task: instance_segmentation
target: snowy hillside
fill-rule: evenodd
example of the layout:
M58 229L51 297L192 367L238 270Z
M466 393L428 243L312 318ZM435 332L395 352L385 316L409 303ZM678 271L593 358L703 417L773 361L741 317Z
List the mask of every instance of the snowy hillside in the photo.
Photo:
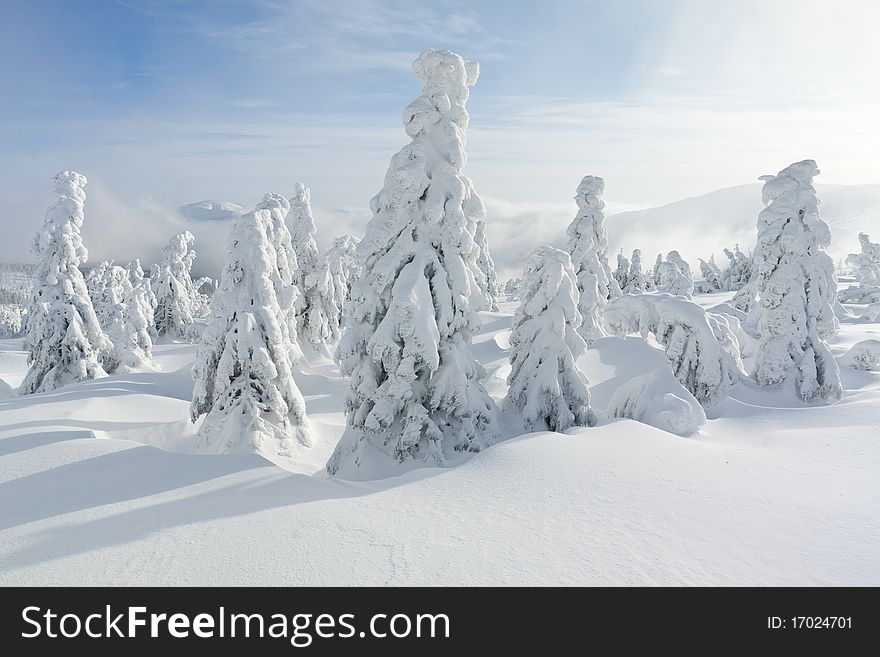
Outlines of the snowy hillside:
M206 200L182 206L179 210L180 214L186 219L196 221L218 221L235 219L246 211L245 207L229 201Z
M343 396L346 383L332 363L319 359L296 376L312 425L314 445L277 466L256 455L193 455L193 429L188 420L194 345L164 341L154 348L159 371L115 375L24 398L0 400L0 584L248 584L252 585L635 584L880 584L880 520L875 493L880 450L875 431L880 419L880 373L841 368L847 395L836 406L807 408L746 382L735 387L731 397L712 409L701 434L688 440L630 420L608 420L604 413L614 390L630 379L665 366L663 353L638 337L599 339L579 362L590 379L592 403L600 425L563 434L533 433L499 443L454 469L425 469L377 482L353 483L328 478L322 468L344 429ZM483 328L475 339L474 354L486 369L485 387L497 398L504 394L513 303L494 313L482 313ZM0 379L17 387L27 370L20 340L0 341ZM831 345L838 356L856 341L880 335L879 326L849 319ZM709 306L725 295L699 298Z
M699 257L706 258L713 253L720 258L722 249L738 242L745 250L753 247L757 215L762 208L760 182L720 190L659 207L619 213L610 217L607 222L611 251L623 248L627 254L634 248L642 248L651 259L658 252L678 249L689 262L695 263ZM829 252L836 260L858 249L858 232L865 231L871 234L880 234L880 185L847 186L818 184L817 188L822 201L821 212L835 236Z

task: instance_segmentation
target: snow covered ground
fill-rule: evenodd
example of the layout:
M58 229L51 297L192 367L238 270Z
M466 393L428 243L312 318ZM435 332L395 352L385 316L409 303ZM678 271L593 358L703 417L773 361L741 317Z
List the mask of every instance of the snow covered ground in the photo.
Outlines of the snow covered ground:
M630 420L607 420L603 413L614 390L627 380L666 365L661 351L636 337L599 339L580 361L589 378L599 426L561 434L533 433L499 443L452 470L424 469L382 481L357 483L329 479L322 468L344 428L343 403L345 383L332 363L323 360L296 377L312 424L315 446L298 452L293 463L274 464L257 455L208 456L190 453L194 428L187 422L195 346L165 341L154 348L160 371L111 376L24 398L0 399L0 585L192 585L201 584L276 585L513 585L517 584L652 585L880 585L880 373L841 368L846 395L833 407L804 407L792 398L745 383L735 386L732 396L708 411L708 422L697 437L682 438ZM504 394L513 303L483 315L484 325L473 352L487 369L487 389L497 398ZM0 380L17 387L27 368L20 340L0 341ZM838 357L859 340L880 337L880 325L847 320L831 346ZM696 301L709 308L730 295L697 296Z

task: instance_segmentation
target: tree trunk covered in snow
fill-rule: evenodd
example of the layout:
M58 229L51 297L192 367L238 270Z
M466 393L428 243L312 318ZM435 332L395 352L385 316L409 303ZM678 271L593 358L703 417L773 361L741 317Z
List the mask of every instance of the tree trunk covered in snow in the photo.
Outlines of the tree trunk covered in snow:
M87 260L88 253L82 242L80 232L83 222L86 178L76 172L64 171L55 176L55 204L48 210L43 227L34 242L34 250L40 259L30 305L25 342L30 367L21 386L21 394L27 394L48 391L72 382L96 378L106 375L99 361L112 349L111 343L100 327L80 268Z
M468 116L465 106L469 93L478 76L478 65L448 51L425 50L414 63L413 72L422 82L422 93L403 112L403 123L412 141L392 158L383 189L370 202L374 215L357 249L365 272L352 288L351 312L337 353L344 373L351 376L347 405L350 426L327 465L332 475L358 466L364 449L375 449L399 463L412 459L437 466L458 452L477 452L497 439L496 407L478 380L482 371L470 352L472 335L479 322L476 311L485 303L480 286L479 249L474 241L472 219L482 206L470 182L463 174Z

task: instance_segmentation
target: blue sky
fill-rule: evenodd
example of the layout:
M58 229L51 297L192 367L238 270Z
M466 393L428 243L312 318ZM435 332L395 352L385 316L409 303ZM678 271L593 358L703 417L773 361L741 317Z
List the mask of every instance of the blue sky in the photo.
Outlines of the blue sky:
M398 117L419 90L408 66L424 47L446 47L481 62L481 78L472 92L469 173L483 196L516 205L566 207L582 174L604 175L610 207L647 206L749 181L807 156L819 160L823 183L880 183L880 90L875 69L880 58L880 10L870 0L741 0L737 2L686 0L432 2L280 0L15 0L3 4L0 36L0 114L0 199L5 199L6 215L38 220L50 199L49 177L60 168L74 168L87 174L95 220L140 228L123 232L146 238L152 221L172 207L203 198L223 198L251 205L267 190L290 193L296 179L311 184L317 214L323 212L327 223L359 222L370 197L380 188L389 157L407 141Z

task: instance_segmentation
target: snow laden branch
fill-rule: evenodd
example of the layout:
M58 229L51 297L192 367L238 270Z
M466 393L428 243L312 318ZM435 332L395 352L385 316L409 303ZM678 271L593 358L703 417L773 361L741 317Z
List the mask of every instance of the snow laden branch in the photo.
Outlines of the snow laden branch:
M422 93L403 111L403 124L412 141L393 157L382 189L371 201L373 216L357 249L365 272L352 286L350 312L337 354L344 373L351 377L347 403L349 429L343 437L327 465L329 473L353 477L367 450L377 451L394 462L418 461L428 465L444 464L456 454L479 451L498 438L496 406L478 380L483 372L470 353L472 335L479 322L476 310L484 306L473 219L483 209L470 181L464 176L468 88L477 81L479 65L445 50L425 50L415 62L412 70L422 83Z
M309 445L304 401L294 380L292 356L298 351L291 341L288 312L278 302L292 283L279 277L279 254L268 234L273 228L273 208L286 210L275 195L269 195L254 211L239 218L233 226L228 241L227 258L219 288L215 294L213 320L203 334L193 370L195 383L191 407L191 420L205 416L197 436L198 448L213 452L235 452L257 450L270 455L290 456L294 444Z
M755 254L753 284L760 313L756 326L759 339L755 364L755 376L760 385L771 386L786 384L792 385L803 400L832 403L840 399L842 392L838 366L823 339L836 333L839 324L833 309L837 294L833 262L823 249L831 243L831 231L819 214L819 200L812 178L819 173L814 160L805 160L789 166L775 176L764 176L763 199L766 207L758 217L758 242Z
M508 405L520 413L526 430L564 431L573 426L590 426L595 424L595 416L591 410L587 377L577 364L577 358L586 351L587 344L577 331L582 322L577 307L578 296L577 281L568 253L549 246L541 246L531 254L525 266L521 291L521 303L514 316L510 355L511 371L507 381L509 388L507 399Z
M100 327L80 267L86 263L88 254L80 234L84 219L84 210L86 177L72 171L64 171L54 176L56 203L48 210L42 229L34 241L34 250L40 260L29 310L25 343L30 367L21 386L21 394L28 394L48 391L70 383L104 376L105 372L100 362L112 350L112 344Z
M602 319L603 309L608 299L620 296L621 290L617 280L613 277L608 261L608 240L604 222L605 216L602 195L604 191L604 180L596 176L585 176L577 187L575 199L579 210L567 230L567 247L577 279L579 295L578 310L581 317L581 324L577 329L580 335L589 343L605 335Z
M708 313L695 303L682 297L662 293L642 295L625 295L609 303L605 310L605 326L612 334L620 336L636 333L646 337L651 333L664 349L667 360L678 381L704 406L713 405L728 395L730 388L741 379L742 368L737 341L724 316Z

